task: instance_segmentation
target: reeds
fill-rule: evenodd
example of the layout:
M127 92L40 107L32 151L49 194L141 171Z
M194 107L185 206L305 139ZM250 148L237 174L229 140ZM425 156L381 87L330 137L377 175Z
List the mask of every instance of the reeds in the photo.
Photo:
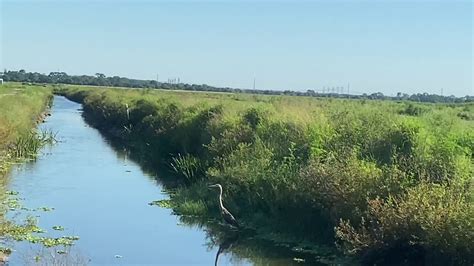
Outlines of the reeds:
M31 131L27 133L20 135L15 142L11 147L11 152L14 157L24 159L30 159L35 158L41 148L48 144L53 144L56 140L56 134L49 130L44 130L42 131Z

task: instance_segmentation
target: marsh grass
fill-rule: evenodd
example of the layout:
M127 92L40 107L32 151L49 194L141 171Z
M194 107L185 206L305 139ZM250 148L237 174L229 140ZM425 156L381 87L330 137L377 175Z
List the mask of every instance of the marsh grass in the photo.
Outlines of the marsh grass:
M35 158L38 153L42 147L49 144L53 144L56 140L56 133L46 130L41 131L31 131L27 133L20 135L16 140L12 146L11 151L12 155L17 158L28 159Z
M203 172L202 171L203 167L201 164L200 160L188 154L183 156L179 153L177 157L172 157L170 164L171 168L176 174L181 176L185 179L187 183L191 183L196 182L196 179L202 177Z
M469 118L473 111L473 104L450 105L358 100L324 99L301 97L151 90L153 91L126 90L67 86L56 92L84 104L85 115L93 120L95 126L109 131L126 127L132 130L122 137L128 143L144 142L151 156L157 156L157 161L170 162L169 167L184 184L171 194L171 206L178 213L218 218L216 195L207 189L208 182L223 184L225 204L238 220L249 226L283 232L304 238L311 242L336 241L348 252L360 255L369 263L375 263L377 255L414 248L420 251L415 255L425 257L433 262L473 262L472 237L465 232L474 232L474 211L472 207L473 181L474 124Z

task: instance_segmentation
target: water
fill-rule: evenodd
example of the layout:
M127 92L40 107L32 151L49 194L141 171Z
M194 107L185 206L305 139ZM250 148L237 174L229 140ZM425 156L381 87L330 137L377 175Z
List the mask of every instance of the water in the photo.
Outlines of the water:
M64 256L67 264L79 261L97 265L112 264L117 265L144 264L167 265L213 265L220 244L213 244L213 236L205 227L185 225L180 217L171 214L171 210L147 205L150 201L168 198L156 177L143 172L139 166L125 155L114 150L98 131L88 126L81 116L80 105L61 97L55 97L52 115L41 127L57 132L58 143L44 150L36 162L24 164L14 169L11 175L10 189L19 192L24 199L23 204L31 208L45 206L55 208L50 212L40 213L39 225L48 231L48 236L76 235L80 237L68 255L50 255L51 251L45 251L39 246L26 243L18 243L10 259L11 265L24 264L40 252L56 259ZM240 242L238 247L225 249L226 243L221 243L220 265L277 265L286 265L295 263L295 253L287 249L250 238ZM65 231L53 231L52 226L63 226Z

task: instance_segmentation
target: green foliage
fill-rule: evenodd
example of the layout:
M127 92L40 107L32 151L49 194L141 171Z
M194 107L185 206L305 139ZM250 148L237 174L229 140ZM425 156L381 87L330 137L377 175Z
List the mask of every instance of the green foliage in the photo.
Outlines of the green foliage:
M150 201L149 205L154 206L158 206L164 208L172 208L172 206L173 206L171 201L169 200L156 200L151 202Z
M35 157L41 148L47 144L52 144L55 140L55 134L49 131L42 131L38 132L32 131L25 134L20 135L12 146L10 150L14 157L19 158L24 158L26 159Z
M405 108L399 113L412 116L419 116L426 112L429 109L425 107L424 106L411 103L408 103Z
M457 113L457 116L462 119L465 120L469 121L473 121L474 119L474 104L466 104L462 110Z
M223 184L225 205L243 224L275 231L287 231L313 241L324 239L336 240L347 250L368 257L383 250L395 250L402 246L415 246L432 257L440 256L444 262L451 260L464 262L470 260L472 235L463 233L472 229L474 124L457 114L471 110L468 105L428 105L375 101L326 100L298 97L269 97L232 94L150 91L144 94L136 91L69 87L61 92L67 96L83 95L84 110L97 126L110 132L119 132L124 139L132 143L143 142L150 154L169 164L182 185L174 190L166 206L181 214L218 217L216 192L206 189L209 183ZM335 236L330 229L335 227Z
M450 255L457 263L468 264L473 262L474 225L473 221L474 211L469 201L457 187L426 183L423 183L407 190L406 194L396 197L391 196L385 199L377 198L368 201L368 209L359 227L355 228L347 221L342 220L337 228L336 233L340 239L344 241L346 248L352 252L364 253L373 250L384 250L397 245L422 246L434 251L433 257Z
M2 203L2 208L10 211L16 211L23 214L28 214L26 219L22 222L12 221L4 219L0 220L0 234L2 241L0 248L0 250L8 251L11 250L3 245L8 244L7 240L26 241L35 244L40 244L47 248L58 246L69 246L73 245L75 241L80 238L76 236L66 236L55 238L48 237L44 235L45 231L37 226L37 219L29 214L29 212L36 211L36 209L30 209L23 207L20 201L20 198L16 197L19 193L12 191L6 191L6 198ZM65 228L61 226L53 226L52 229L61 231ZM43 207L37 210L51 211L54 208Z
M178 154L178 157L173 157L170 165L176 174L181 175L186 181L189 184L196 182L196 179L201 178L203 173L203 167L198 159L188 154L183 156L180 154Z

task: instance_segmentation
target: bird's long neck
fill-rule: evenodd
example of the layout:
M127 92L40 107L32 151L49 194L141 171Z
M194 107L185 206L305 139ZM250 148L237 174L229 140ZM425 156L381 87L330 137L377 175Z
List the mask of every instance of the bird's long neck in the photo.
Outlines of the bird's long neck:
M222 196L223 192L221 187L220 187L219 202L219 206L221 209L221 211L224 207L223 205Z

